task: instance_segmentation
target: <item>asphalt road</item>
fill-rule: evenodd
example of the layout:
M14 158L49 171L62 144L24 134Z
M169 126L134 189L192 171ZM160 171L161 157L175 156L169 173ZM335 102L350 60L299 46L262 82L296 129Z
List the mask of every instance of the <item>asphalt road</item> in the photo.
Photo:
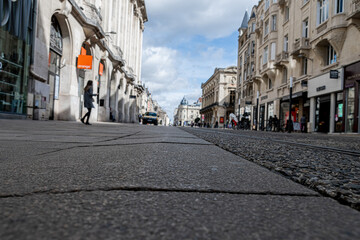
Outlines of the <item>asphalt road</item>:
M135 124L100 123L89 126L74 122L15 120L0 120L0 239L222 239L360 239L360 212L340 204L288 179L221 149L212 144L174 127L143 126Z

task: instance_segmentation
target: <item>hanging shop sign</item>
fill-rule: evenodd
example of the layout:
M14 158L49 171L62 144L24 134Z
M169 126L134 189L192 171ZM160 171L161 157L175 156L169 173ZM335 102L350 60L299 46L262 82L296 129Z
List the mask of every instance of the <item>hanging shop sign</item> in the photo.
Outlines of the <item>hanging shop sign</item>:
M104 66L101 62L99 65L99 75L102 76L103 74Z
M338 79L339 77L339 71L335 70L330 70L330 79Z
M224 117L220 117L220 123L224 123Z
M90 69L91 71L92 67L92 61L93 57L90 55L80 55L78 56L77 67L79 69Z

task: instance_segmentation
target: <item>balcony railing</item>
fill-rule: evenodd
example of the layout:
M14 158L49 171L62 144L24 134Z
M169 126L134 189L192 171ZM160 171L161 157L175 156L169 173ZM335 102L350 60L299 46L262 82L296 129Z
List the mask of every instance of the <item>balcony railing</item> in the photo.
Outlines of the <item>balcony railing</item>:
M350 14L350 18L353 18L360 19L360 0L352 0L352 6Z
M288 62L289 54L288 52L282 51L281 53L276 55L275 67L276 66L281 65Z
M294 52L293 50L292 55L299 55L304 53L311 49L310 40L311 39L307 38L302 37L302 38L296 40L293 46Z

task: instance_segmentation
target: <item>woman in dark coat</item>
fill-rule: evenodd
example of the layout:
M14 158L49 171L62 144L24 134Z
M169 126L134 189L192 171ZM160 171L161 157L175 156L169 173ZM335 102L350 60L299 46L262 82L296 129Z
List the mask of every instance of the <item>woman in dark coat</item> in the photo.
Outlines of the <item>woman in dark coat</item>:
M84 89L84 107L88 109L88 112L83 116L85 117L81 118L81 122L87 125L91 125L89 122L89 120L92 108L94 108L93 101L93 96L97 96L97 94L93 94L93 89L92 84L93 86L93 81L91 80L90 79L87 83L86 87ZM84 122L86 116L87 118L86 122Z

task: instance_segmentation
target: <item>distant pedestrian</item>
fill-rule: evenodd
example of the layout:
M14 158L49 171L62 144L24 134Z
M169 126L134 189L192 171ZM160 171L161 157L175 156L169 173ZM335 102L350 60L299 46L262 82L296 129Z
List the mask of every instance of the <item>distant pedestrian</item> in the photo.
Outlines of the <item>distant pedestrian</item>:
M280 129L280 122L276 115L274 115L273 122L274 127L274 131L279 131Z
M92 108L94 108L93 102L94 102L93 96L97 96L97 94L93 94L93 81L91 80L90 79L87 83L86 87L84 89L84 107L87 108L88 112L81 118L81 122L87 125L91 125L89 122L89 120L91 113ZM86 123L85 120L86 116L87 118Z
M301 126L301 132L304 132L302 133L306 132L307 128L306 130L306 119L305 115L303 115L300 120Z

